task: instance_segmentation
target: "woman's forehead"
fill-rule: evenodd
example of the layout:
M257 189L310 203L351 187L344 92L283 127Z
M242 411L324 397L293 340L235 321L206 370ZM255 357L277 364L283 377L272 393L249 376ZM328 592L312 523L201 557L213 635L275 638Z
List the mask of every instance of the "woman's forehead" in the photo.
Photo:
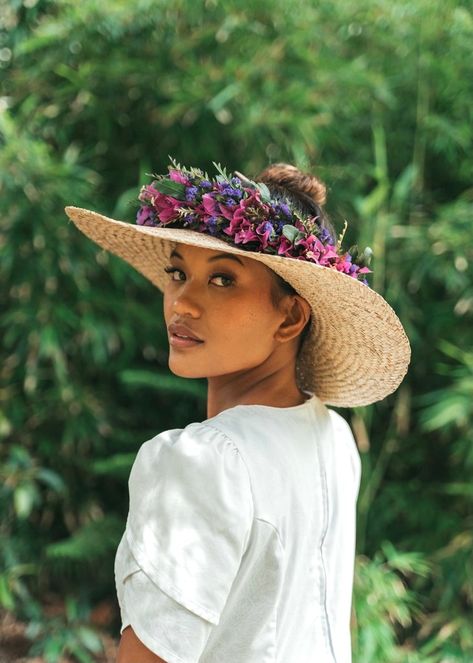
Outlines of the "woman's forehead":
M170 257L174 257L189 261L208 262L215 262L226 259L233 264L239 264L249 270L259 274L266 273L264 274L273 275L273 270L258 260L228 251L217 249L210 249L185 243L175 242L171 250Z
M228 258L243 265L252 264L250 263L256 264L256 261L223 249L211 249L184 243L176 242L171 251L171 257L181 257L187 259L191 259L207 261L213 261L219 258Z

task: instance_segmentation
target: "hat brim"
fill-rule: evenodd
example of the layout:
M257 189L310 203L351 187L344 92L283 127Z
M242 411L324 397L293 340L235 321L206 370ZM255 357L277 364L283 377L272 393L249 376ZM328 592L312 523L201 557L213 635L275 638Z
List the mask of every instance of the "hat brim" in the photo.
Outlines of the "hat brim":
M336 270L303 260L245 250L214 237L188 229L143 226L112 219L94 211L70 206L64 208L68 216L81 231L98 245L125 260L163 292L168 277L163 268L169 264L169 254L176 243L183 243L208 249L224 251L256 260L266 265L293 286L297 292L309 302L312 310L311 325L298 357L296 369L299 387L316 394L324 404L342 407L353 407L367 405L380 400L396 390L407 371L411 354L408 338L399 319L392 308L381 295L356 279Z

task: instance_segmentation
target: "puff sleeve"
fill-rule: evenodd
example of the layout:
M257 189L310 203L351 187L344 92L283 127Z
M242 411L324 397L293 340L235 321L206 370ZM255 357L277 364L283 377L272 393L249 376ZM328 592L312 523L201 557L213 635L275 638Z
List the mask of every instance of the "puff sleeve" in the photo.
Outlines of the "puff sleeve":
M145 442L139 449L129 476L129 509L125 531L117 551L115 573L123 626L130 623L139 637L149 649L169 661L198 661L213 626L218 624L249 540L253 519L253 503L248 473L236 446L223 433L204 423L192 423L185 428L166 431Z

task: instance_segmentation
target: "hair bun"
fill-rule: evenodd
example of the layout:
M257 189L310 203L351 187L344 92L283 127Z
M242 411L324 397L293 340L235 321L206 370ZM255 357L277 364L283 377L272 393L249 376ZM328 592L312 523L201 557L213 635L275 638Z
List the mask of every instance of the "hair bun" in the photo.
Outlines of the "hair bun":
M326 186L319 178L314 175L302 171L292 165L284 163L277 163L269 166L262 171L255 180L270 185L274 185L285 189L293 194L303 199L307 197L320 206L324 205L326 201Z

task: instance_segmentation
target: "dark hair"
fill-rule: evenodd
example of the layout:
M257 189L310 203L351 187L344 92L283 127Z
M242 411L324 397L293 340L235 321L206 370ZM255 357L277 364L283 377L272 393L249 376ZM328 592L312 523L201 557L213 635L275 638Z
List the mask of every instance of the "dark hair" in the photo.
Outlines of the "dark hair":
M331 237L331 244L336 242L336 233L323 207L326 201L326 186L319 178L314 175L300 170L292 165L284 163L276 163L267 167L256 177L254 181L265 183L273 197L286 199L292 207L305 215L318 218L319 224L329 232ZM281 297L287 294L290 295L297 294L297 290L275 272L275 287L272 293L273 304L277 306ZM299 351L310 329L310 318L300 335Z
M316 176L310 173L304 172L292 165L284 163L276 163L267 167L256 177L254 181L265 183L273 197L282 197L287 199L292 207L307 216L317 217L320 225L328 231L331 237L331 243L336 244L336 233L323 207L326 201L326 185Z

